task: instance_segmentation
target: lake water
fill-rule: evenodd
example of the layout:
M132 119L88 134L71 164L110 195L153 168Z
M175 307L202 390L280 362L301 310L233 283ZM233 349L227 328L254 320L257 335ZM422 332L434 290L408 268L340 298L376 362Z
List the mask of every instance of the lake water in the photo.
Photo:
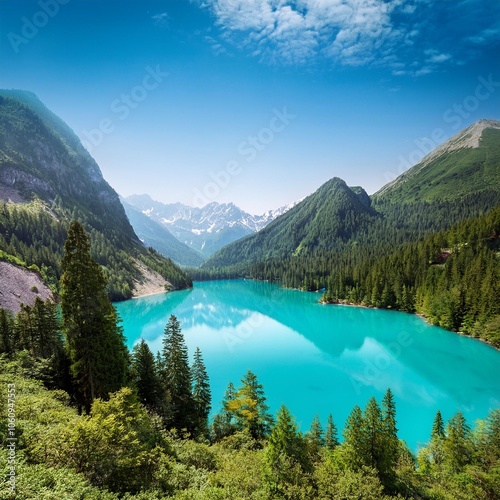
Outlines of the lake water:
M124 331L130 348L141 338L145 339L154 353L162 348L163 330L170 315L174 314L179 319L191 358L197 345L202 351L210 378L214 411L218 411L227 384L231 381L238 387L240 380L249 368L263 385L269 405L274 414L283 402L292 411L301 429L306 432L316 412L324 425L330 412L340 432L349 413L356 404L363 408L372 395L380 402L388 386L395 394L399 435L414 450L428 440L436 411L440 409L445 420L461 409L471 426L476 419L485 417L490 409L500 407L500 352L479 341L461 336L427 324L421 319L413 315L392 311L319 304L320 294L282 289L277 285L252 281L236 280L195 283L193 289L145 297L115 304L123 322Z

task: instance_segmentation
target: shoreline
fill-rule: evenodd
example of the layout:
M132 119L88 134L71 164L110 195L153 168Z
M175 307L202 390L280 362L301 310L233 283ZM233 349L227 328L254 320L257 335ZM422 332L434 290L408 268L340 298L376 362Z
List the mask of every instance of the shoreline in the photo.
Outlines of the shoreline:
M166 294L177 291L180 291L192 289L194 287L187 287L189 288L179 289L175 288L167 289L158 289L155 291L145 291L144 293L132 294L132 296L128 299L124 299L126 300L124 301L137 299L141 298L155 295Z
M324 301L321 299L317 301L319 304L328 306L331 305L337 306L356 307L366 309L391 311L400 313L404 313L419 317L422 320L429 326L436 326L444 330L462 336L460 337L468 338L480 341L498 351L500 351L500 346L497 346L484 338L471 336L463 332L457 331L449 330L441 326L432 324L423 314L414 312L401 311L397 309L387 308L382 308L359 303L348 302L346 301L332 302ZM128 300L132 300L141 298L180 290L171 289L171 290L155 291L134 295ZM319 289L315 291L300 290L302 289L282 287L280 284L280 288L310 293L320 293ZM244 278L252 281L269 282L269 280L259 280L248 278ZM206 280L209 281L221 281L219 280Z
M135 295L136 294L131 295L133 296L129 298L131 299L125 299L128 300L132 300L150 296L164 294L164 293L168 293L171 291L165 290L162 291L148 292Z
M349 302L339 302L337 303L320 300L319 303L323 305L331 305L353 307L358 307L367 309L391 311L409 314L416 316L423 320L427 325L432 326L436 326L446 331L451 333L456 334L462 337L480 341L496 350L496 351L500 351L500 346L495 345L489 341L481 337L472 336L460 331L456 331L447 329L439 325L435 325L430 322L423 314L414 312L414 313L403 311L396 309L381 308L362 304L358 304Z

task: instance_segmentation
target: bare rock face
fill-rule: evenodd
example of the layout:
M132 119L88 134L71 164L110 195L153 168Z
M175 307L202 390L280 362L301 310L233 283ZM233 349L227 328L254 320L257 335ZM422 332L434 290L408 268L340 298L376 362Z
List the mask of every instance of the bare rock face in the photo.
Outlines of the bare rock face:
M481 119L455 135L436 148L424 157L421 161L381 188L375 195L378 196L383 195L391 191L395 187L399 186L413 176L424 170L428 165L442 156L453 152L469 148L479 148L482 136L486 129L500 129L500 121L488 119Z
M44 301L48 299L53 300L54 298L52 292L43 282L39 274L35 272L4 261L0 261L0 307L10 311L16 315L21 309L21 304L30 305L34 304L36 297L40 297Z
M137 297L161 293L173 288L171 284L156 272L148 268L140 262L136 260L135 263L141 275L141 277L135 281L133 297Z
M17 189L13 188L0 184L0 199L12 203L25 203L26 201L22 196Z
M10 188L12 191L19 192L19 187L26 191L30 191L44 194L48 199L52 199L54 195L54 191L48 183L37 177L27 172L11 167L3 167L0 171L0 186L2 189L6 189ZM3 196L2 199L6 199Z
M422 166L424 166L443 154L466 148L479 148L481 138L485 129L490 128L500 129L500 121L496 120L491 120L483 119L476 122L467 128L452 137L421 160Z

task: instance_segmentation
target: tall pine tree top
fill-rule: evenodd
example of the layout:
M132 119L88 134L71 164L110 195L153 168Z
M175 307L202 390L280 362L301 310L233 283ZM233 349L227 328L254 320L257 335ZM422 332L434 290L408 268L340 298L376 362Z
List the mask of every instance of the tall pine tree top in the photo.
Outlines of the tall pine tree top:
M155 358L148 345L142 338L139 343L134 348L132 352L131 374L131 378L137 390L139 401L147 407L159 412L161 407L161 398L162 394L160 380L158 372L158 367Z
M324 440L326 448L330 451L332 451L339 445L338 434L337 428L333 420L333 417L330 413L327 420L327 426L326 428Z
M109 393L116 391L124 385L128 368L128 353L122 331L118 324L116 312L106 293L106 279L99 265L91 257L89 239L82 225L74 220L70 225L66 242L64 248L65 252L62 260L61 299L63 322L63 331L66 337L66 345L71 363L70 369L76 386L80 405L84 406L88 413L94 398L107 398Z
M208 429L208 424L207 420L211 407L211 391L208 376L200 348L197 346L194 356L194 361L191 370L193 386L192 391L195 409L195 415L198 421L197 425L200 432L206 434Z
M440 410L438 410L435 417L433 424L431 433L431 437L432 439L439 438L444 438L445 434L444 427L444 423Z
M165 420L167 427L174 428L178 430L186 429L188 432L193 433L195 425L194 410L194 403L191 391L192 380L188 357L188 351L181 330L180 324L175 315L171 315L165 327L163 342L163 368L161 372L161 376L164 390L167 392L170 406L169 414Z

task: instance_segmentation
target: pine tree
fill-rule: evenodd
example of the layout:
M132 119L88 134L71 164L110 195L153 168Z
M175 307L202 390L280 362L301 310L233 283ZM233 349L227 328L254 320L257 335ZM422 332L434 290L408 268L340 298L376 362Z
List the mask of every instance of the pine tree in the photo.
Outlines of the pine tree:
M37 296L33 306L21 305L21 309L16 318L16 329L22 345L28 350L33 357L47 359L54 355L59 353L62 346L61 327L57 313L56 306L53 302L49 301L44 302Z
M446 437L445 436L444 428L444 424L442 416L440 410L438 410L434 419L434 420L431 433L431 439L442 438Z
M109 393L116 391L125 384L128 366L128 353L115 310L106 293L106 279L98 264L90 256L90 243L88 237L80 223L73 221L69 228L62 263L63 274L61 278L61 301L63 321L63 329L66 339L66 345L71 364L70 369L76 388L79 405L89 412L94 398L107 398Z
M310 456L315 460L319 458L321 450L325 444L322 426L318 415L316 414L311 424L310 428L305 437Z
M338 432L332 416L330 413L327 420L327 425L324 438L325 446L327 450L332 451L339 445L338 436Z
M407 285L403 285L402 289L400 309L403 311L409 312L413 312L414 310L414 297L412 296L412 292L411 288L406 286Z
M300 484L304 472L310 472L312 468L311 463L309 462L305 443L303 437L299 434L295 421L286 406L282 405L277 415L277 420L269 437L264 453L263 476L265 484L271 495L277 495L283 499L283 492L287 484L298 485Z
M364 424L363 429L366 446L368 461L367 465L374 467L380 472L382 465L385 441L384 437L384 428L382 418L382 413L376 400L373 396L369 400L365 409L364 415Z
M266 399L262 384L258 383L256 375L248 370L242 380L242 385L237 392L234 399L227 403L226 408L234 414L239 429L248 429L252 437L257 440L264 438L269 432L273 423L273 418L266 403Z
M397 463L398 458L399 442L397 434L398 430L396 426L397 425L396 418L396 407L393 394L390 388L388 388L382 401L382 414L383 424L387 442L386 447L391 456L390 457L390 461L393 466Z
M362 466L369 465L370 460L368 454L368 444L366 440L366 434L364 430L365 424L363 414L359 406L357 404L351 412L346 421L343 431L344 442L343 446L346 462L349 468L355 471L359 470Z
M500 409L492 409L482 425L479 432L477 432L478 427L476 425L476 434L478 435L476 439L478 456L483 464L487 467L494 467L500 460Z
M221 405L221 411L214 416L212 427L212 432L214 441L219 441L223 438L232 435L236 430L236 425L234 421L234 412L230 410L228 404L236 398L236 390L232 382L229 382L228 386L225 392Z
M470 435L470 428L466 422L462 412L458 412L448 421L446 436L444 442L444 461L450 470L456 473L460 472L465 466L471 462L472 458L472 443Z
M162 389L157 365L153 354L144 339L141 339L139 343L133 348L131 359L131 379L136 388L139 401L148 408L158 413L161 413L162 403Z
M194 403L194 408L197 428L197 432L202 435L206 435L208 430L208 418L211 408L211 392L208 375L206 369L202 356L201 350L197 346L194 356L194 361L191 370L193 387L192 392Z
M11 357L16 349L16 346L14 340L14 321L12 315L6 310L0 307L0 354L4 353L9 357Z
M438 410L434 419L431 434L431 439L428 446L429 452L432 459L433 463L437 465L441 464L444 458L444 443L445 435L444 424L442 416L440 410Z
M380 471L381 475L381 479L384 485L390 488L394 487L395 475L395 469L399 459L400 446L397 434L398 430L396 426L396 407L392 391L388 388L382 401L382 420L384 436L384 443L381 450Z
M164 422L167 428L175 428L180 431L185 430L191 434L194 432L195 424L193 416L194 414L194 403L191 391L191 373L188 360L188 351L181 330L180 323L174 315L171 315L167 323L164 331L163 346L163 362L164 364L161 376L163 387L167 395L168 413L164 415Z

